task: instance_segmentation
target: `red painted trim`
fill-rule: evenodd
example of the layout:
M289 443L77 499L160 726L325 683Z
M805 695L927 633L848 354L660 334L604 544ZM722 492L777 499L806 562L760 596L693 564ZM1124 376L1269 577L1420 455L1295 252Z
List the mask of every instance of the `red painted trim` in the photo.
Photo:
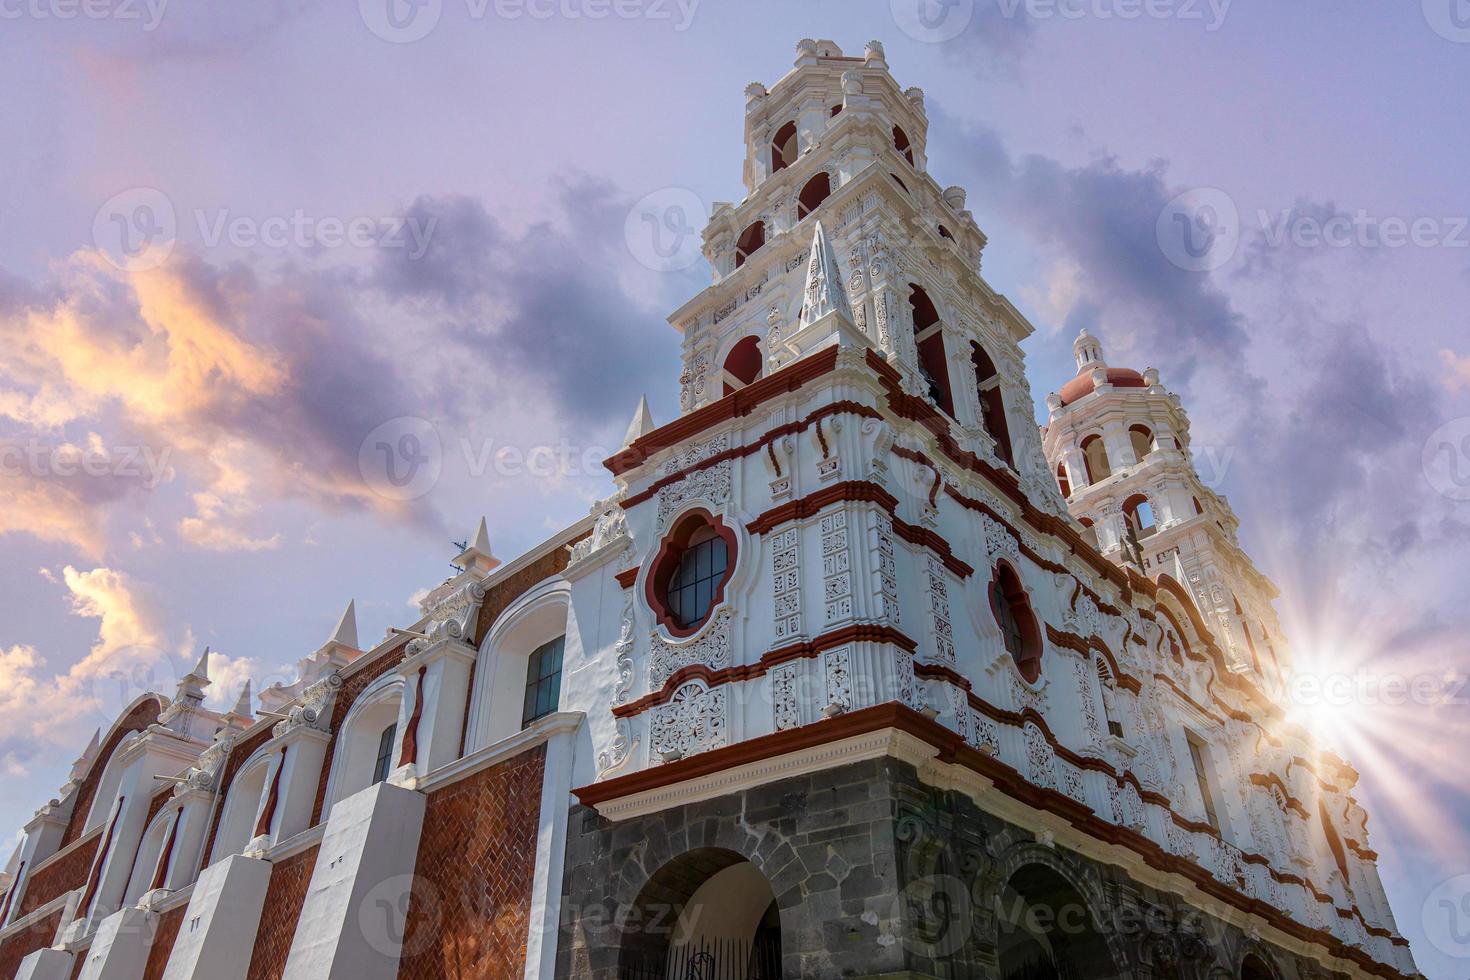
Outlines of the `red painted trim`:
M4 926L13 900L23 881L27 863L23 860L18 864L16 875L7 891L4 902L0 906L0 927Z
M715 670L700 664L686 666L673 673L659 690L629 703L612 708L613 715L620 717L631 717L657 705L667 703L679 687L693 679L700 679L709 687L752 679L763 675L776 666L789 661L817 657L822 651L853 642L891 643L911 653L916 649L917 644L905 634L886 626L859 623L846 626L809 640L767 651L755 664L741 665Z
M735 570L739 555L738 541L733 529L724 523L723 518L703 508L696 508L685 513L665 537L651 565L645 585L645 599L655 615L657 624L664 626L672 637L683 638L695 635L708 621L711 614L723 602L725 589ZM727 549L727 562L724 574L716 585L709 609L700 621L688 627L678 625L673 612L668 606L665 596L668 583L689 540L696 531L707 526L726 542Z
M640 569L636 566L617 573L614 577L620 586L625 590L633 587L636 582Z
M988 605L998 625L1001 619L994 599L997 587L1010 604L1022 635L1022 652L1018 655L1011 653L1013 661L1024 679L1030 683L1035 683L1041 675L1044 648L1039 618L1034 610L1018 572L1009 562L1002 559L996 562L986 592Z
M109 821L107 830L90 871L82 898L78 906L79 915L85 916L88 912L91 904L100 885L100 876L111 845L116 823L121 813L126 797L120 796L116 807Z
M182 807L174 814L167 839L160 853L149 888L150 891L162 888L165 881L174 846L179 823L182 817Z
M428 664L420 664L416 677L414 695L414 706L404 734L399 760L398 767L415 764L417 760L418 738L418 729L421 721L423 709L423 684Z
M747 523L746 530L755 535L764 534L785 523L814 516L823 508L835 502L870 502L882 507L892 519L895 533L904 540L933 551L951 572L964 579L974 573L973 567L955 556L954 550L947 540L933 530L903 521L897 514L898 500L879 484L869 481L847 481L835 484L766 511Z
M277 767L273 776L264 807L251 836L258 837L269 834L278 803L280 779L285 765L287 748L283 746L281 752L281 760Z
M780 370L640 438L621 452L605 461L604 465L615 475L621 475L641 465L661 450L688 442L703 431L729 420L747 415L764 402L783 396L832 371L836 367L837 351L836 347L796 361Z

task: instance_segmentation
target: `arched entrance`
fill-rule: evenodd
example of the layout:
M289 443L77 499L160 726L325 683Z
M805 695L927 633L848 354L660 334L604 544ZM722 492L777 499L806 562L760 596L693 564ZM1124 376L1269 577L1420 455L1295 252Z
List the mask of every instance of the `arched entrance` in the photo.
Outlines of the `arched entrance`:
M1251 952L1244 957L1241 968L1241 980L1276 980L1274 973L1262 958Z
M1058 872L1042 864L1027 864L1016 871L1001 891L998 923L997 952L1002 980L1110 980L1119 976L1105 938L1097 929L1092 909L1074 886Z
M782 977L780 915L770 883L756 866L736 852L706 847L680 856L663 865L644 885L624 925L619 964L619 980L685 980L689 978L736 978L740 980L778 980Z

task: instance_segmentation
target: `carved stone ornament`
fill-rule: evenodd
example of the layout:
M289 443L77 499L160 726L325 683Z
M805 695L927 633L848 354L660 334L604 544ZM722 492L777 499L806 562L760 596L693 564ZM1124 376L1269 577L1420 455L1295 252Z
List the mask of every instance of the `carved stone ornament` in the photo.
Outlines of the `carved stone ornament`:
M412 656L445 639L464 640L469 634L469 626L486 593L486 588L482 581L469 581L442 598L426 611L428 619L421 631L426 634L427 638L413 638L407 646L407 655Z
M595 555L611 555L622 550L631 540L628 531L626 514L621 505L622 494L597 502L590 511L595 518L593 533L573 544L570 549L569 568L579 565Z
M279 738L294 730L305 727L327 732L329 728L332 704L343 682L339 673L334 671L306 688L299 697L286 711L288 717L276 723L272 730L273 738Z
M679 687L668 704L656 708L652 713L650 744L652 761L659 762L671 756L682 757L727 745L728 733L725 715L726 696L723 686L708 691L699 683L690 683Z
M234 736L226 736L217 740L201 753L194 766L190 767L184 775L184 781L176 784L172 795L177 797L191 791L210 793L216 791L219 776L225 761L235 744Z
M672 674L684 667L699 663L715 671L731 665L731 636L732 611L726 608L718 612L696 639L681 643L670 642L656 632L652 635L649 668L651 690L658 691Z

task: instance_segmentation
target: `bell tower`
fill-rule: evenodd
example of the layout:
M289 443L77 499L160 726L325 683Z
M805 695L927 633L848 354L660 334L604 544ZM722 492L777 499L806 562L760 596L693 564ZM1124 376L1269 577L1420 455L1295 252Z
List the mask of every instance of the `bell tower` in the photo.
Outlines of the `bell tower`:
M1189 420L1178 395L1162 386L1157 369L1136 370L1108 365L1102 341L1083 329L1072 345L1078 373L1046 400L1050 418L1042 433L1046 457L1071 515L1086 527L1101 551L1120 565L1130 565L1157 581L1166 575L1184 587L1213 631L1224 640L1233 670L1249 675L1269 691L1284 683L1289 664L1286 644L1272 604L1279 594L1276 586L1258 570L1238 542L1238 521L1227 498L1214 492L1201 477L1190 449Z
M869 41L861 56L847 55L832 41L801 40L792 69L773 85L753 83L746 88L744 201L715 203L702 243L713 273L711 285L669 318L684 335L681 408L691 413L832 344L870 348L900 374L904 391L932 405L957 432L965 449L994 465L1012 470L1038 505L1057 514L1064 512L1041 453L1020 344L1033 327L979 275L985 239L959 187L942 187L927 173L928 122L922 89L900 87L889 72L882 44Z

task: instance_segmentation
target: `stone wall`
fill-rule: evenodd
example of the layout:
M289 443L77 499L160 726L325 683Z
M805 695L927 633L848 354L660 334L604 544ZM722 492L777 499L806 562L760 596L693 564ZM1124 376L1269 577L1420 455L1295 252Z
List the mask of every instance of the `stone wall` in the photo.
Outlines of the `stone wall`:
M1238 977L1243 957L1252 952L1273 966L1280 980L1304 980L1329 976L1281 950L1248 938L1238 924L1218 920L1128 877L1121 869L1092 861L983 811L963 792L928 787L909 764L888 757L787 779L738 793L614 823L579 805L571 814L557 977L590 980L618 979L621 950L645 948L654 929L668 933L670 921L699 882L671 883L661 870L684 863L697 878L702 860L713 870L743 856L767 876L779 907L785 977L1000 978L1024 929L1038 921L1056 947L1085 962L1078 980L1122 977L1215 980ZM656 922L648 909L664 907Z

